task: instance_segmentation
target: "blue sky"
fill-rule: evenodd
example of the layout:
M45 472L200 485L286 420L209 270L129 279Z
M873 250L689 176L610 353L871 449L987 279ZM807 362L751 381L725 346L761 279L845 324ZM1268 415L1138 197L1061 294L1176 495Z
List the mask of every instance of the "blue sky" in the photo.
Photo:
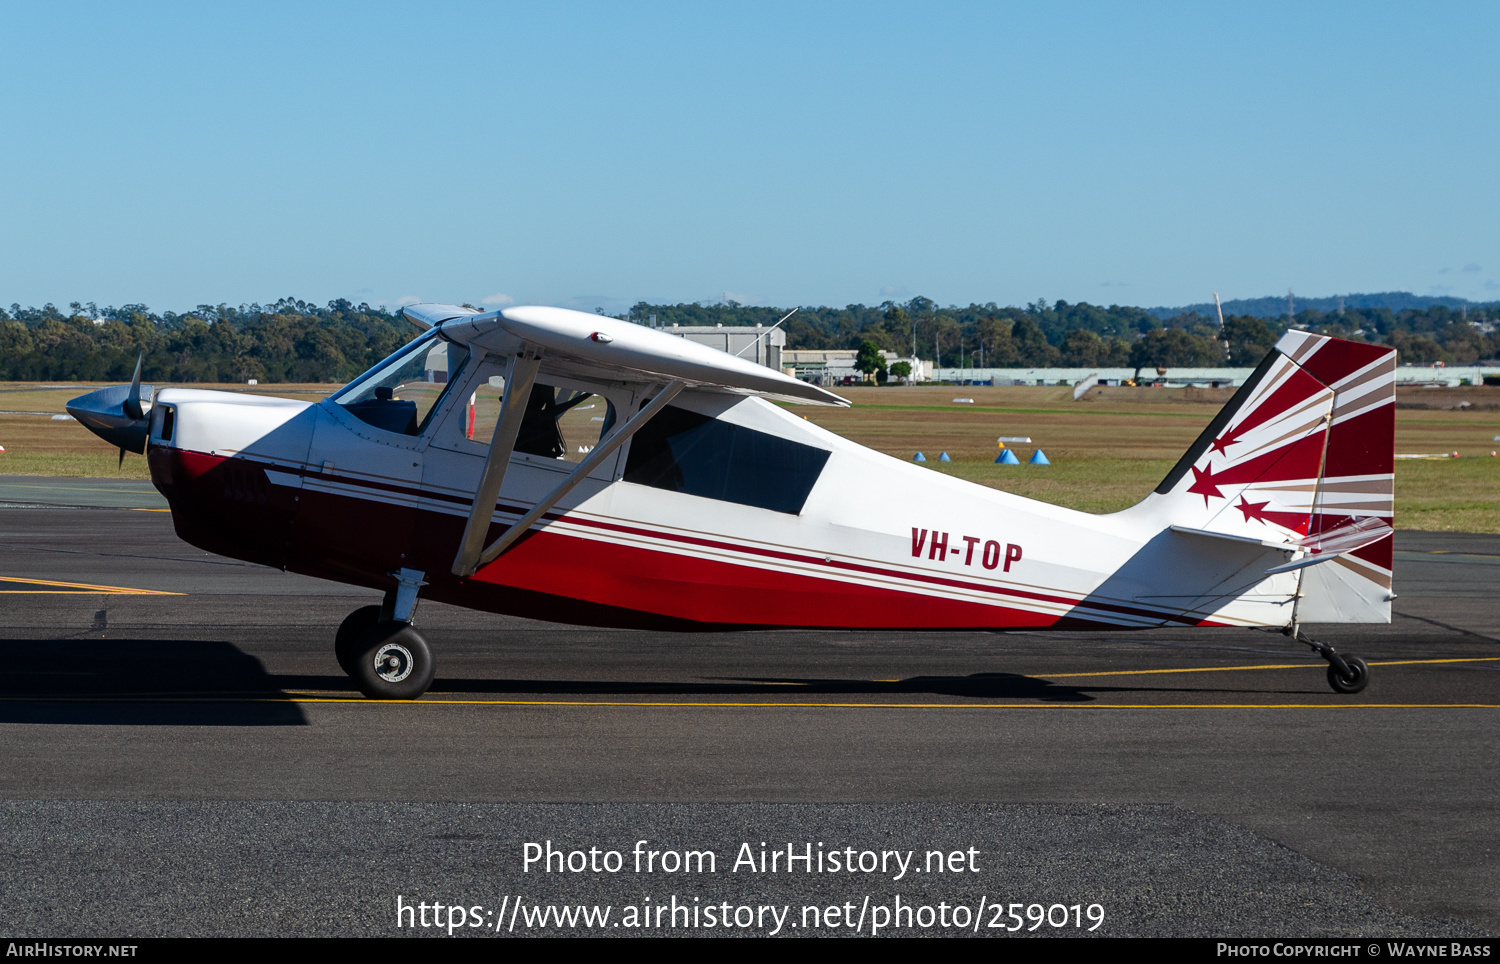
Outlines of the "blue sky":
M1500 4L747 4L0 4L0 303L141 302L161 310L282 298L543 303L614 310L636 303L720 299L775 305L873 303L921 294L945 303L1057 300L1153 305L1286 293L1310 296L1395 289L1500 299L1500 66L1493 55Z

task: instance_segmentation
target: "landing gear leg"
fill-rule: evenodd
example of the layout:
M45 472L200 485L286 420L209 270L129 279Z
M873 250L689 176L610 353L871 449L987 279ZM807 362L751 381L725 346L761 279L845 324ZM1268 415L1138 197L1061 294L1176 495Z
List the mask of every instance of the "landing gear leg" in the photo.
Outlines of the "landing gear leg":
M415 699L428 690L434 675L435 663L426 641L411 625L421 587L425 585L422 572L403 568L391 574L397 584L386 593L381 605L363 607L347 616L336 635L335 652L340 665L366 696L375 699Z
M1328 662L1327 678L1330 686L1335 692L1343 694L1353 694L1361 692L1366 686L1369 680L1369 670L1365 661L1358 657L1344 656L1338 653L1332 645L1314 640L1294 625L1288 634L1313 649Z

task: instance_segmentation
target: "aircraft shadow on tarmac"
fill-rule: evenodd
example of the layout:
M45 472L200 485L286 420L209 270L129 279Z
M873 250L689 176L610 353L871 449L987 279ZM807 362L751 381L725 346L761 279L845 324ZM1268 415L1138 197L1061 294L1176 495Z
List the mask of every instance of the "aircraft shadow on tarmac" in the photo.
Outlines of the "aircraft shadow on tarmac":
M580 696L717 696L771 698L829 695L875 698L922 695L973 698L1000 698L1074 702L1094 699L1080 690L1017 674L985 673L964 676L918 676L900 680L822 679L782 677L720 677L701 681L597 680L437 679L432 689L466 693L539 697L571 695Z
M310 689L334 698L359 696L351 681L344 675L272 674L257 659L224 640L90 639L0 640L0 658L10 671L0 676L0 723L127 725L297 726L309 723L296 698ZM967 675L931 675L892 680L780 677L723 677L695 680L523 679L437 678L430 693L435 700L458 694L493 699L531 700L625 698L723 699L727 702L819 702L821 697L870 702L914 702L932 698L1086 704L1109 695L1186 693L1204 697L1230 692L1269 695L1268 688L1182 687L1178 686L1056 683L1042 677L990 672Z
M280 695L282 681L266 672L260 661L225 641L94 639L16 639L0 641L0 659L8 669L0 678L0 722L46 724L284 726L306 725L306 718L298 704L265 699Z
M437 678L430 692L438 699L443 692L520 698L636 696L723 697L766 699L804 699L821 695L885 701L907 697L931 696L967 699L1033 701L1056 703L1088 703L1108 695L1185 693L1206 696L1217 694L1271 695L1285 691L1271 688L1187 687L1058 684L1043 678L1007 673L980 673L963 676L916 676L898 680L761 677L720 678L702 682L625 680L501 680ZM313 686L318 680L309 677L303 685ZM331 679L320 680L326 687Z

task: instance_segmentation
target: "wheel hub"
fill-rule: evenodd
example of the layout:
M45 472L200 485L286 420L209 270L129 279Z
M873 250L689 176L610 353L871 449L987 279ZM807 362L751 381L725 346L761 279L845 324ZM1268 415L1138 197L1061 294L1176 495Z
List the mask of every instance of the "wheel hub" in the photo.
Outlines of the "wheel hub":
M407 678L412 672L415 661L409 649L399 643L391 642L383 645L377 649L374 659L376 673L385 683L397 683Z

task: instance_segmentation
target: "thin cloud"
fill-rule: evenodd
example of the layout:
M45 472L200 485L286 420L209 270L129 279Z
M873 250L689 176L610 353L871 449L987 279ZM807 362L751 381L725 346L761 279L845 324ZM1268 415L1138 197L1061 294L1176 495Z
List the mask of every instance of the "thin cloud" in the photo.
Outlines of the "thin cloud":
M397 299L394 303L396 307L414 304L418 304L422 303L422 299L415 296L408 295Z
M503 293L496 293L480 299L480 303L484 305L509 305L514 304L515 299L511 296Z
M591 313L598 312L609 315L621 314L629 310L629 306L624 299L607 295L581 295L562 300L557 306Z

